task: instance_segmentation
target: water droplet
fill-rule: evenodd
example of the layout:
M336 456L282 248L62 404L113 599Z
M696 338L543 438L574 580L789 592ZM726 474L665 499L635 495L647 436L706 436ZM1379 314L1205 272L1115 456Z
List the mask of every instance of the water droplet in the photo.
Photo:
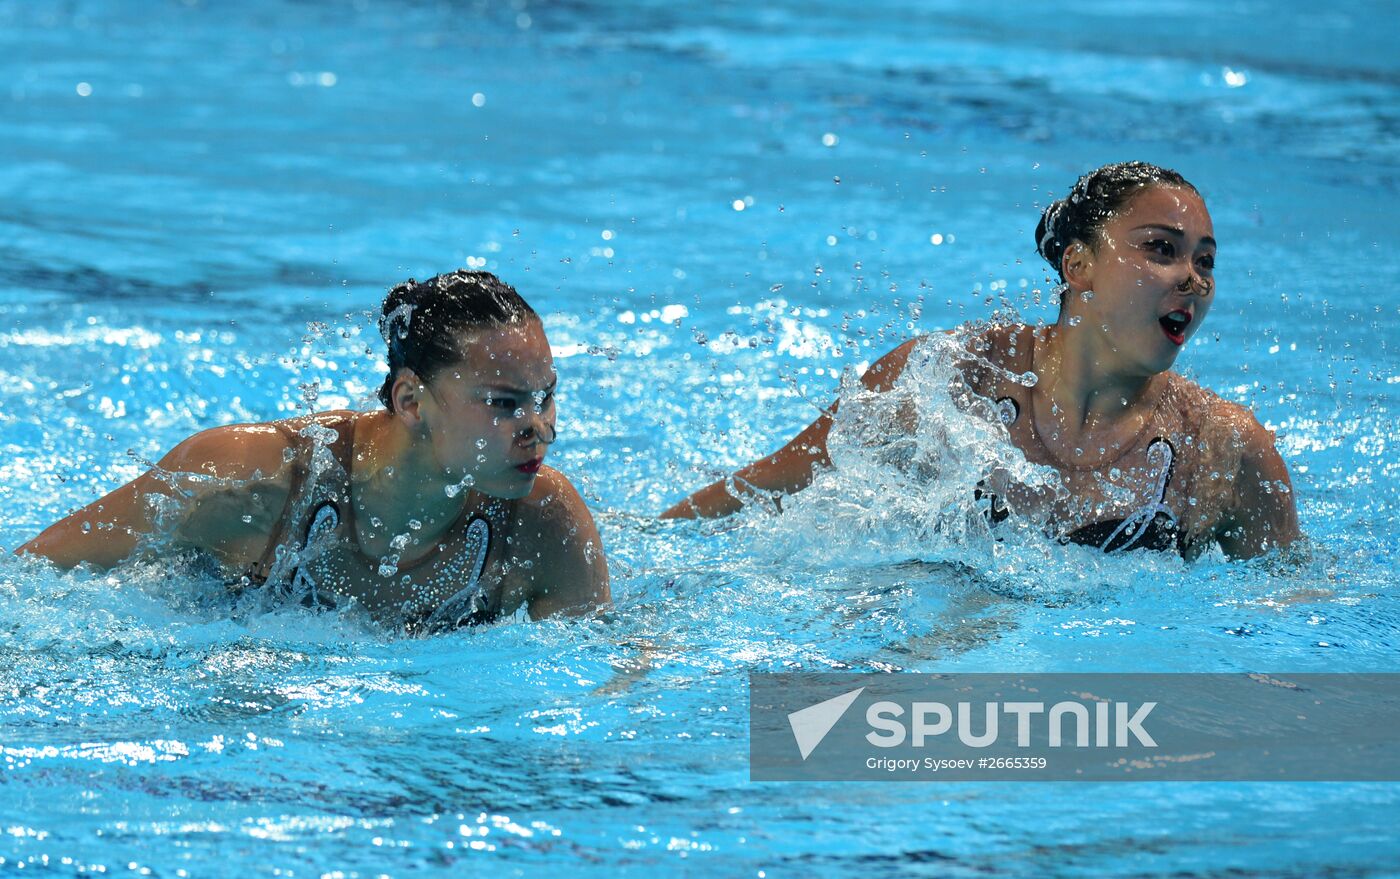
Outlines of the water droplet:
M409 528L416 531L421 529L422 524L419 520L415 519L411 519L408 523Z
M444 491L447 497L454 498L464 490L471 487L474 483L474 478L471 474L467 474L457 483L451 485L445 486Z

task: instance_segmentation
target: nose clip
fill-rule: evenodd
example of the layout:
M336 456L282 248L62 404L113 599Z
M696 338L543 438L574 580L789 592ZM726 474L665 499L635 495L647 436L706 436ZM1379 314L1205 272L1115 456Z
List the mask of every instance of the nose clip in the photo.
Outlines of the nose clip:
M537 440L544 445L552 445L557 439L557 428L552 422L545 425L547 428L547 434L534 425L526 427L520 434L519 439L523 441Z
M1193 272L1177 285L1177 289L1183 293L1195 293L1202 296L1208 295L1211 290L1211 281L1200 278Z

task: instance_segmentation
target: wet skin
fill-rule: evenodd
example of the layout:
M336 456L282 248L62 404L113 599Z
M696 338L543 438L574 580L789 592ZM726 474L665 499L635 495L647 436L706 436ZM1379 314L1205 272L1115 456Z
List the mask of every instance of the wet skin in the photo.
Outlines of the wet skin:
M1067 290L1059 330L1068 331L1073 323L1079 337L1076 341L1104 376L1145 379L1171 368L1186 341L1198 331L1214 299L1214 267L1216 247L1212 222L1203 200L1194 191L1180 187L1156 186L1143 190L1106 221L1095 241L1072 243L1064 255L1063 268ZM1191 316L1181 335L1173 338L1163 329L1162 317L1175 313Z
M1024 452L1033 436L1059 470L1095 475L1096 468L1111 468L1155 423L1164 434L1182 426L1155 422L1168 387L1176 387L1176 399L1191 397L1193 429L1218 439L1206 445L1223 456L1220 471L1234 490L1194 516L1191 526L1200 538L1217 541L1229 556L1247 557L1292 543L1300 535L1288 471L1276 449L1273 435L1245 408L1218 398L1169 371L1185 342L1199 330L1216 294L1213 274L1216 246L1210 215L1199 195L1188 187L1152 185L1134 194L1097 228L1089 241L1071 241L1058 265L1066 289L1058 322L1030 335L1029 364L1039 379L1032 388L1019 390L1033 434L1017 442ZM810 483L817 468L831 466L826 445L836 405L776 452L692 494L663 513L663 518L724 516L739 510L748 498L795 493ZM919 339L908 341L874 363L861 380L868 390L884 392L894 387ZM987 330L977 330L971 344L998 368L1007 369L1014 345L997 345ZM1008 392L985 386L978 393L993 400ZM1210 465L1205 459L1179 462L1181 469Z
M324 413L287 422L291 431L352 419L354 533L344 535L345 576L329 575L350 585L346 591L374 606L373 593L385 589L358 570L389 554L395 535L411 535L411 543L398 557L400 567L411 565L454 537L453 526L480 512L510 539L494 542L483 583L496 614L508 614L524 603L532 616L585 612L610 601L606 562L591 514L566 477L541 463L554 435L554 365L544 330L536 318L521 323L469 331L458 340L463 359L426 377L401 368L392 387L393 411ZM268 423L217 427L185 440L161 460L159 467L55 524L17 552L44 556L65 567L86 563L110 568L141 548L158 528L173 528L168 548L206 551L236 577L260 558L296 478L285 435ZM152 495L179 496L180 521L158 524L151 512ZM391 618L395 602L379 601Z
M529 320L521 324L468 334L462 341L463 361L441 369L424 382L427 391L410 397L416 418L420 419L442 479L455 483L466 481L479 492L498 498L522 498L529 494L539 467L555 434L556 409L554 395L557 379L548 341L538 320ZM399 381L412 382L411 371Z

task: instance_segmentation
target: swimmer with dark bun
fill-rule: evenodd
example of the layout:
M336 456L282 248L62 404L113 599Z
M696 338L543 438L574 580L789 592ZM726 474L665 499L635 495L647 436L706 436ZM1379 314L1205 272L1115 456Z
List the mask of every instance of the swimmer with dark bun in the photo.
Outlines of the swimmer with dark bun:
M1069 196L1047 207L1036 233L1038 249L1063 280L1059 320L1043 329L1022 325L965 328L968 355L959 368L972 393L993 407L1027 461L1055 468L1066 490L1050 501L1023 487L978 485L977 496L991 499L985 514L995 523L1017 513L1035 516L1059 539L1113 551L1139 548L1167 550L1192 558L1216 542L1231 557L1252 557L1290 544L1300 536L1293 490L1273 437L1246 408L1224 400L1170 370L1186 341L1200 329L1215 297L1215 242L1210 215L1198 190L1172 170L1137 162L1106 165L1079 179ZM806 488L819 468L830 464L826 442L833 423L834 406L780 450L691 495L662 514L667 518L727 516L755 497L775 498ZM924 339L904 343L871 366L861 382L876 393L891 390ZM1034 372L1030 386L1016 378Z
M177 445L153 470L57 523L18 550L70 567L85 563L106 568L156 546L197 551L213 558L231 580L285 591L289 599L312 605L360 604L378 619L421 633L494 620L525 606L531 617L585 613L610 602L608 572L598 531L586 506L567 478L543 462L556 436L555 369L540 318L514 289L487 272L460 271L392 288L382 306L381 330L388 345L389 372L379 393L384 409L372 412L334 411L271 423L233 425L206 430Z

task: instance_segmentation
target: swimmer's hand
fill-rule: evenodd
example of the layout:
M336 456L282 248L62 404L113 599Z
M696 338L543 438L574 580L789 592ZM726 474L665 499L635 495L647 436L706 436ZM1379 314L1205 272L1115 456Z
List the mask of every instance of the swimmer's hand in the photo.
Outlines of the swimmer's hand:
M617 646L621 648L636 648L637 654L633 657L617 657L610 660L614 673L611 678L594 688L593 694L603 696L618 696L624 694L656 668L656 660L664 655L660 645L648 638L643 637L621 642Z

